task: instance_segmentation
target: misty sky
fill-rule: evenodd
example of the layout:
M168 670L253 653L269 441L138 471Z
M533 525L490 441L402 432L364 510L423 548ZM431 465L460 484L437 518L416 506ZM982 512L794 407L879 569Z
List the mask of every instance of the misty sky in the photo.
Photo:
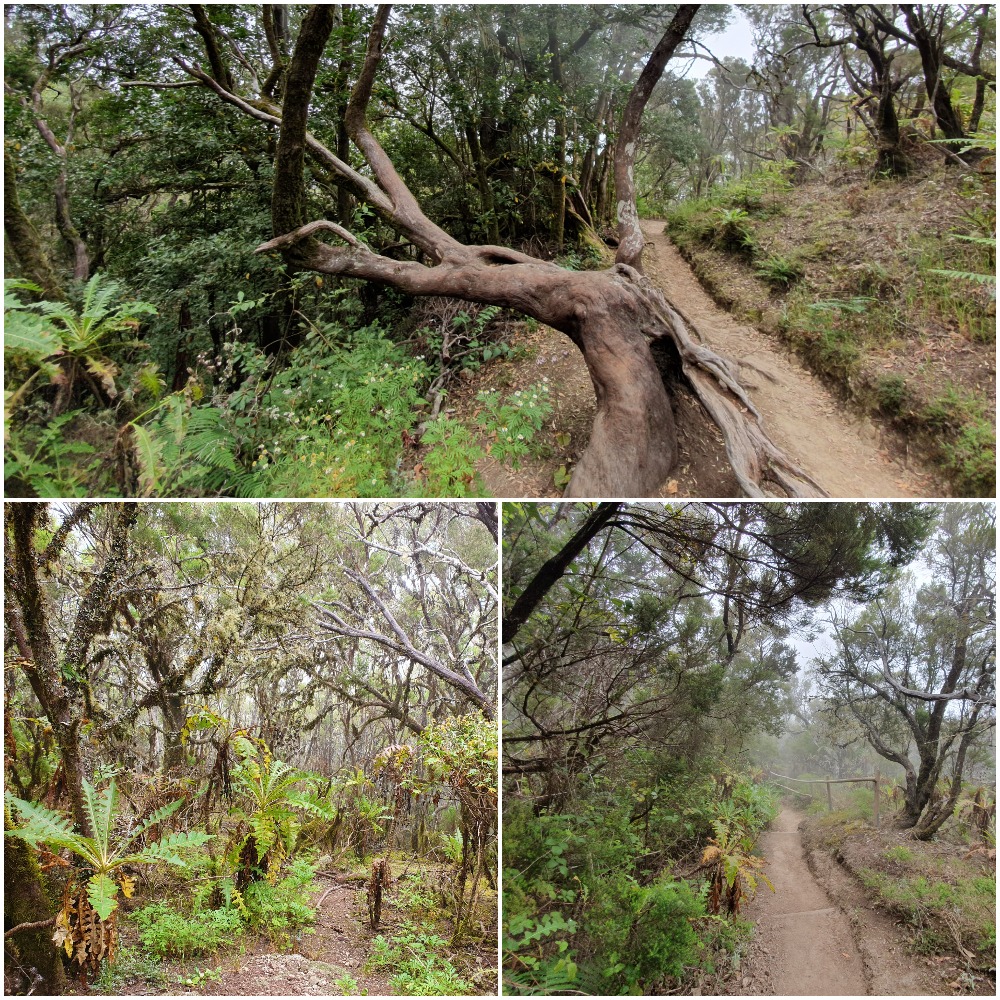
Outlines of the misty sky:
M738 57L751 64L753 57L753 46L750 26L739 7L742 5L731 5L729 25L724 31L706 36L702 41L703 45L710 50L715 57L721 60L726 57ZM670 68L680 76L699 79L707 75L713 64L706 59L695 59L683 62L679 60Z

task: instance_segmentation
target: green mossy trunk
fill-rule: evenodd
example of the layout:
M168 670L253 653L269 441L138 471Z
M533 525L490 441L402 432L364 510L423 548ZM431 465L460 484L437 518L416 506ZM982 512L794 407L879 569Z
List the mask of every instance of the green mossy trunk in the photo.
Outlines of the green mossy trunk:
M4 160L4 220L5 234L26 278L40 286L43 298L57 301L63 298L63 291L43 248L37 231L21 207L18 196L15 165L9 153L5 149Z
M4 902L5 930L20 924L46 920L54 916L56 910L42 884L37 861L32 850L26 842L17 837L8 837L4 846L4 877L5 883ZM20 974L21 982L18 988L39 995L59 996L65 993L65 977L61 954L53 945L51 926L19 933L6 942L5 948L9 957L6 962L7 976ZM10 828L5 818L5 830Z

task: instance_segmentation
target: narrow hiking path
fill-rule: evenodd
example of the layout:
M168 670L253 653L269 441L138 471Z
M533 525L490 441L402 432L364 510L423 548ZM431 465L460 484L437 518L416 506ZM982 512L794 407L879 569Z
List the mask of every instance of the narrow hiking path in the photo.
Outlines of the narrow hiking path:
M648 275L690 322L708 345L739 363L741 379L775 441L834 498L922 497L942 495L944 488L925 470L899 460L896 439L868 419L851 414L818 379L805 369L781 344L737 320L714 302L666 235L663 222L647 221L642 224L647 241L644 260ZM544 326L518 338L528 354L518 361L495 363L454 390L448 404L460 417L470 418L477 410L476 393L484 389L521 389L547 379L554 412L544 433L547 457L525 460L516 471L489 457L476 466L489 493L503 497L560 497L567 468L587 445L595 411L594 390L581 354L564 335ZM680 449L677 464L659 493L660 497L739 496L739 489L726 458L721 435L689 393L675 397Z
M335 878L326 882L326 886L313 903L317 906L317 919L309 934L297 934L293 953L277 953L270 951L237 961L225 969L219 982L212 985L211 993L222 996L266 995L279 996L313 995L326 996L345 993L345 980L354 980L357 992L378 995L391 992L386 975L366 971L365 964L370 955L374 935L365 924L359 885L363 885L364 878L343 880Z
M795 996L821 995L848 996L868 995L861 957L855 944L848 917L834 905L809 870L798 827L804 816L786 807L762 838L757 851L766 858L766 873L776 889L773 893L761 883L747 913L757 925L762 947L768 955L772 995Z
M871 420L853 415L781 345L754 328L741 323L714 302L665 233L665 222L650 221L642 223L647 242L645 261L647 273L689 321L709 346L739 363L741 379L774 441L833 497L883 498L937 495L941 490L924 470L904 466L891 454L892 442Z

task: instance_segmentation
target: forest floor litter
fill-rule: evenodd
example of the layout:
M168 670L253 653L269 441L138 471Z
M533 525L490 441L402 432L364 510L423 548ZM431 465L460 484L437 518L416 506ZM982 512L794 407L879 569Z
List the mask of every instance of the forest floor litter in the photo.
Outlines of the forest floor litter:
M391 893L386 897L380 929L372 932L367 923L364 878L342 873L327 873L312 904L318 910L314 927L294 932L285 952L264 934L253 944L207 957L165 961L154 981L138 975L116 986L119 995L222 996L324 996L351 995L387 996L395 994L385 969L369 970L366 966L371 955L373 939L380 935L390 937L406 918L405 912L393 906ZM450 949L450 958L481 994L493 994L496 987L495 949L487 938L482 945L475 943ZM107 995L95 983L90 989L77 989L70 995Z
M666 235L662 221L643 222L647 243L644 258L648 274L712 349L737 361L742 381L776 443L833 497L858 498L935 496L947 491L928 471L906 455L900 436L848 411L817 378L806 370L780 343L735 318L714 302ZM495 496L539 498L560 496L568 468L586 446L595 412L594 390L581 354L563 333L542 326L517 341L527 350L519 360L491 365L456 389L449 403L463 417L474 411L476 392L499 385L522 387L547 379L554 411L548 424L545 457L527 459L516 471L491 458L482 459L477 468L488 491ZM676 393L675 404L680 450L676 466L658 494L663 497L734 496L741 495L727 460L721 435L690 393Z

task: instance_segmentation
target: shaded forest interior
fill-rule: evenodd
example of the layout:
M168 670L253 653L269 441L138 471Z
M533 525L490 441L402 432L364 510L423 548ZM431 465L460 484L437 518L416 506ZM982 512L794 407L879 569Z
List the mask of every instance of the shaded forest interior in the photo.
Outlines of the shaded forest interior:
M671 232L693 254L722 253L725 267L699 266L717 295L773 329L858 403L911 434L916 431L959 495L993 495L994 311L995 8L990 5L479 5L368 7L356 5L9 5L5 6L5 205L7 422L5 492L21 496L481 496L481 464L487 457L515 471L525 456L559 446L551 385L544 377L505 385L505 362L524 355L524 322L557 328L585 357L598 401L589 443L566 457L553 488L584 495L656 495L676 457L675 394L694 392L696 411L721 427L743 492L814 496L816 487L774 451L748 409L732 365L709 356L664 296L643 279L639 217L672 213ZM739 22L754 43L746 59L710 55L718 31ZM649 344L670 341L668 380L661 379ZM460 413L451 402L464 386L473 399Z
M218 992L297 992L240 972L262 956L294 953L325 993L467 994L495 989L497 821L497 510L491 504L152 504L23 502L5 508L5 992L58 995L68 992L127 993L222 985Z
M989 503L678 503L504 504L503 733L503 982L512 994L741 994L747 968L763 980L779 956L762 953L745 905L757 894L788 891L757 842L783 804L808 811L811 848L836 852L857 880L853 907L888 910L907 930L893 952L905 966L921 955L962 982L933 992L993 995L995 988L995 506ZM880 825L876 829L871 786L843 786L831 795L794 779L868 777L882 774Z

